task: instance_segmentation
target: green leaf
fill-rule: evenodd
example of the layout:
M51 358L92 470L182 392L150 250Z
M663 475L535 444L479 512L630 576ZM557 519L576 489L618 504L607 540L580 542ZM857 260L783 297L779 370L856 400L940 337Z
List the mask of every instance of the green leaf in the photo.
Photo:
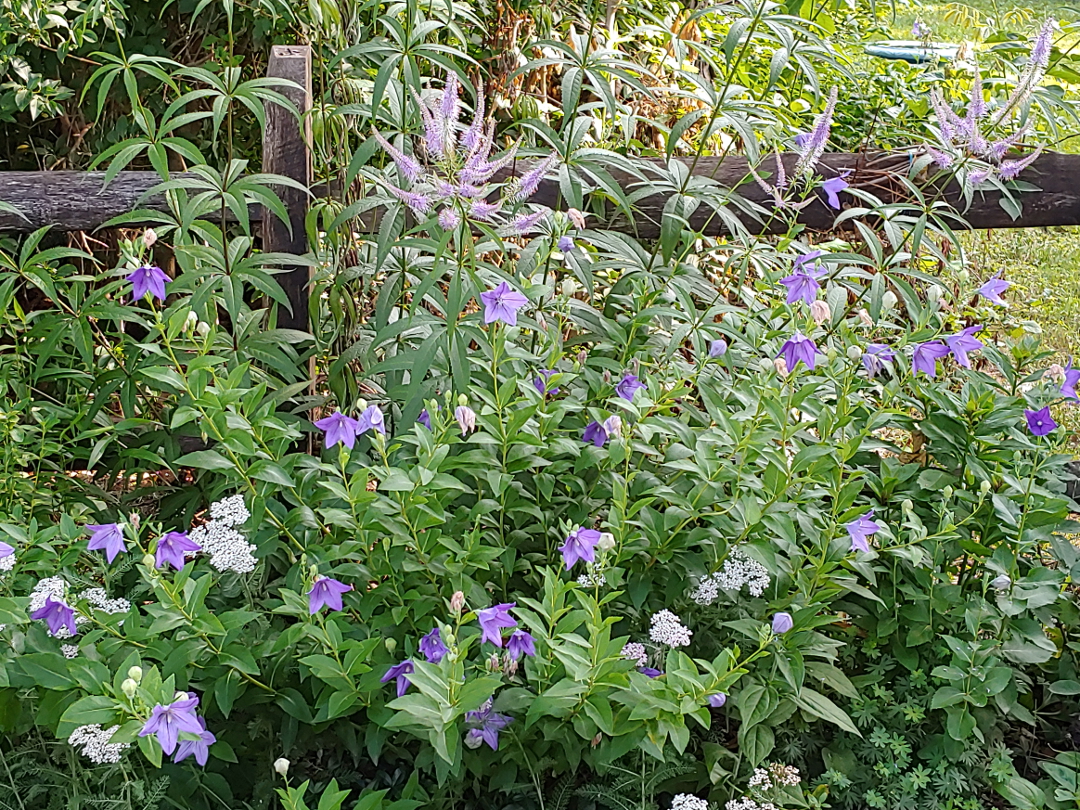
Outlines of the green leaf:
M201 450L189 453L178 458L175 463L177 467L187 467L211 470L234 468L234 464L215 450Z
M861 733L847 714L828 698L815 690L804 688L800 692L795 701L798 706L809 713L861 737Z

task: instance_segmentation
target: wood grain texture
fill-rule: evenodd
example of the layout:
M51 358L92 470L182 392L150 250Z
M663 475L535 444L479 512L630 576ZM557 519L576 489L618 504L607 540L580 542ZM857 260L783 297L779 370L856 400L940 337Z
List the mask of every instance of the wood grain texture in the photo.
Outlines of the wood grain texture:
M266 123L263 141L263 171L296 180L304 188L310 188L312 179L311 124L309 113L312 105L311 47L306 46L273 46L267 70L268 78L286 79L299 87L280 86L275 88L292 103L294 111L271 101L266 103ZM288 212L289 222L285 223L275 216L263 216L263 250L303 256L308 250L305 219L308 208L308 196L298 189L280 186L274 189ZM310 332L309 305L311 271L307 265L297 265L276 277L292 305L292 312L279 308L277 314L277 327Z
M48 224L63 231L94 230L113 217L131 211L141 195L160 181L154 172L121 172L109 187L103 188L103 172L0 172L0 200L17 206L27 218L0 212L0 231L26 232ZM999 204L1000 195L995 192L976 193L971 208L963 212L960 189L952 183L940 197L957 206L971 229L988 229L1080 225L1080 155L1048 153L1039 157L1020 177L1042 191L1022 194L1023 215L1015 222ZM826 175L851 168L848 180L853 186L866 188L889 202L905 198L895 176L905 174L909 159L905 153L854 154L831 153L821 159ZM739 156L722 159L701 157L693 166L693 174L714 178L721 186L736 187L740 195L765 206L768 198L756 184L743 182L748 175L747 162ZM634 224L640 236L656 237L665 196L655 195L643 199ZM835 214L821 197L800 212L800 221L812 230L825 231L832 229ZM543 181L532 202L553 206L560 202L557 181ZM689 218L694 227L703 227L711 213L703 206ZM739 217L752 232L768 233L772 230L744 215ZM525 172L530 164L524 161L505 171L500 179ZM613 229L634 233L633 225L615 218L608 224ZM164 211L164 199L151 197L141 207ZM723 233L722 222L713 218L705 228L707 234ZM634 187L640 182L610 169L623 185ZM254 207L251 213L255 221L262 219L262 213ZM293 235L303 237L302 219ZM794 156L785 156L785 165L793 166Z

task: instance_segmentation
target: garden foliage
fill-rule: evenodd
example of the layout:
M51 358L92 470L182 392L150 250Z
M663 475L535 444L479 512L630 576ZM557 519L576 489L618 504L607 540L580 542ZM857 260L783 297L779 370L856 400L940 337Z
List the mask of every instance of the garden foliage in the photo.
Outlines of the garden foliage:
M133 52L124 3L61 12L76 47L97 44L81 94L93 119L124 129L96 158L111 173L144 165L160 173L168 212L136 212L114 224L145 223L96 255L41 230L0 251L4 402L0 518L0 807L356 808L481 808L887 808L1076 807L1080 766L1073 749L1078 673L1071 478L1054 412L1076 397L1080 371L1058 365L1008 313L1008 280L969 275L955 230L963 218L939 199L946 179L1024 203L1023 163L1073 109L1048 83L1066 67L1052 23L996 45L979 66L907 71L895 129L875 133L858 99L865 91L851 47L864 9L805 9L742 1L695 11L664 5L556 9L447 5L169 6L160 19L223 25L215 61L193 68L172 55ZM313 149L343 195L311 204L312 333L275 328L285 298L274 276L294 258L260 252L248 205L282 217L278 178L256 172L248 139L281 94L244 62L240 30L307 36L320 53ZM909 203L886 203L820 164L823 150L866 141L910 148ZM777 205L766 209L688 169L698 156L740 153ZM670 196L653 240L612 227L655 191ZM806 204L833 210L842 238L820 241L796 222ZM544 178L559 184L559 211L532 202ZM703 212L730 232L707 238L689 219Z

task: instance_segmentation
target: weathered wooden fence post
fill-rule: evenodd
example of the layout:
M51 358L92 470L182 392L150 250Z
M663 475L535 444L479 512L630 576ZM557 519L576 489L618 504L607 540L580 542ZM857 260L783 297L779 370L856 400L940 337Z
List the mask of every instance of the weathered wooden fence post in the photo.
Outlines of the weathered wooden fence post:
M273 102L266 103L266 123L263 141L263 171L291 178L309 189L312 183L311 126L309 114L312 107L312 53L310 46L273 46L267 70L267 77L289 80L299 88L284 86L275 88L293 104L301 117L298 121L293 111ZM265 251L304 255L308 250L305 222L308 205L308 195L290 187L277 187L276 190L288 213L289 225L268 211L263 219L263 247ZM305 265L295 265L276 277L292 305L292 313L279 309L276 326L308 332L311 328L309 312L310 268Z

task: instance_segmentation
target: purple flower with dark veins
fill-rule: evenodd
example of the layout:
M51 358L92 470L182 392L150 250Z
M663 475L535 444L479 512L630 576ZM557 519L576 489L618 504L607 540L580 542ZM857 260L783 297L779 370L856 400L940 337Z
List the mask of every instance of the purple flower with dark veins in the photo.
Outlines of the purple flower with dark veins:
M884 368L884 363L892 363L895 359L895 353L887 344L871 343L867 347L862 359L863 364L870 376L873 377Z
M998 306L1007 307L1007 302L1001 296L1011 285L1011 283L1000 278L1000 272L989 279L981 286L977 289L976 293Z
M799 361L803 362L809 370L814 370L816 363L816 355L821 353L814 341L797 331L794 335L782 345L781 349L777 356L782 356L789 371L793 371Z
M205 719L197 718L198 723L202 729L197 740L180 740L172 762L177 763L193 755L200 766L205 766L208 759L208 748L216 742L216 736L206 730Z
M480 298L485 307L484 316L484 324L490 324L496 321L502 321L511 326L517 326L517 312L528 303L527 297L511 288L504 280L493 290L481 293Z
M567 571L578 561L594 562L595 558L595 549L601 538L601 533L597 530L579 527L571 531L564 544L560 548Z
M441 662L450 651L441 638L441 631L439 627L435 627L429 633L422 637L419 643L419 650L425 657L429 663L437 664Z
M984 344L972 336L984 328L980 325L975 325L964 329L958 334L944 338L946 344L955 357L958 364L965 368L971 368L968 357L968 353L983 348Z
M839 197L839 193L850 187L845 178L851 172L847 171L836 177L826 180L822 185L822 189L826 195L827 203L830 207L836 210L840 210L841 204Z
M615 389L618 396L627 401L632 402L637 391L646 388L646 385L639 380L635 375L630 374L626 374L622 380L617 384Z
M339 443L350 449L354 447L356 438L360 432L360 422L339 411L331 415L314 422L315 427L324 432L324 447L329 448Z
M511 636L506 645L506 649L512 660L519 660L523 655L533 657L536 655L534 639L528 631L517 629Z
M804 266L810 253L796 261L792 274L781 279L779 283L787 287L786 303L791 304L801 300L808 304L812 304L817 298L821 286L818 279L825 275L825 270L816 264L808 268Z
M364 410L356 422L356 431L357 435L361 435L372 429L381 434L386 435L384 416L377 405L371 405Z
M882 528L873 519L875 511L871 509L868 513L846 524L846 529L851 540L851 550L866 552L870 551L869 538Z
M91 533L87 546L88 550L103 550L106 554L107 561L111 564L118 554L126 551L122 530L118 524L113 524L87 525L86 529Z
M199 702L197 697L192 696L177 700L166 706L159 704L155 705L148 720L138 734L139 737L155 735L164 753L169 756L176 749L179 733L184 732L201 736L205 729L194 712Z
M77 631L74 610L63 601L54 599L50 594L42 606L30 614L30 618L34 620L43 620L47 623L50 634L56 636L61 628L66 627L71 636L77 635Z
M602 425L594 420L585 429L582 438L584 442L591 443L597 447L602 447L608 441L608 434Z
M165 286L170 280L169 276L160 268L155 266L144 266L135 270L127 276L127 280L132 283L133 290L132 295L132 302L141 300L149 292L156 298L163 301L166 296Z
M1028 428L1032 435L1039 437L1045 436L1052 432L1058 425L1051 415L1049 406L1046 406L1041 409L1036 411L1028 410L1024 412Z
M919 344L915 347L912 359L912 368L914 373L923 372L932 379L936 378L937 369L936 362L949 354L950 350L945 344L939 341L930 341Z
M333 578L320 576L315 579L312 587L307 594L309 598L309 615L315 615L324 607L328 607L333 611L343 611L343 604L342 595L352 590L352 586L341 582Z
M201 550L201 545L189 539L186 533L172 531L167 533L158 540L156 550L156 568L160 569L168 564L173 566L177 571L182 570L186 562L185 556L189 552L197 552Z
M391 666L381 678L380 682L385 683L396 679L396 691L399 698L405 695L410 685L410 681L408 675L414 672L415 666L411 660L407 659L398 664Z
M477 748L481 743L485 743L494 751L498 751L498 742L499 732L512 722L512 717L494 712L492 708L492 702L490 699L478 710L466 712L465 718L466 724L469 728L465 741L466 746L473 749Z
M501 603L489 608L478 611L477 616L482 632L481 643L490 642L499 647L503 647L502 629L517 627L517 622L510 614L510 609L516 606L516 603Z

